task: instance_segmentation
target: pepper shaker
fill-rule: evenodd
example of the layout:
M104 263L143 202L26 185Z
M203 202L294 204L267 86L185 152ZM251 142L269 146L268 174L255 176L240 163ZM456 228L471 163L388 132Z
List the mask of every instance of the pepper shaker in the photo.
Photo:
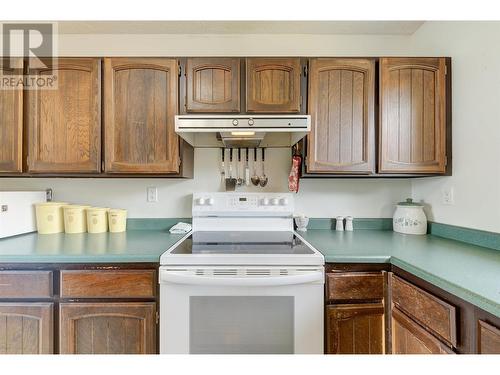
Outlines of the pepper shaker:
M346 219L346 223L345 228L346 231L353 231L353 218L352 216L348 216L344 219Z
M343 220L344 222L344 217L342 216L337 216L336 219L336 231L344 231L344 225Z

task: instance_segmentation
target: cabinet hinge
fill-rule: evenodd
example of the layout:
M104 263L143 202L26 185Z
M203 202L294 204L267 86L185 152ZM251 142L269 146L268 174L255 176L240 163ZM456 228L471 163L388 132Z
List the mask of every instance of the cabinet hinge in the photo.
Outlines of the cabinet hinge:
M157 311L156 310L155 317L156 324L159 324L159 312Z
M449 74L448 73L447 65L445 65L445 70L444 68L445 72L445 75Z
M178 65L178 76L180 77L182 74L182 66L180 65Z
M306 78L308 74L308 66L306 65L304 65L303 73Z
M104 165L104 161L101 161L101 171L104 171L105 167Z
M448 157L446 156L445 155L444 162L445 168L448 164Z

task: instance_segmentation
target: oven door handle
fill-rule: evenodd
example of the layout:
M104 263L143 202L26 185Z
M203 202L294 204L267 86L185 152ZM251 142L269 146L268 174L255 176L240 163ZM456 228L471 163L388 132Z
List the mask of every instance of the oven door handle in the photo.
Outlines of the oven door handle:
M281 286L303 284L319 282L324 282L324 274L320 271L315 271L298 275L284 276L256 277L220 277L184 275L177 273L165 272L161 272L160 283L170 283L190 285L223 286Z

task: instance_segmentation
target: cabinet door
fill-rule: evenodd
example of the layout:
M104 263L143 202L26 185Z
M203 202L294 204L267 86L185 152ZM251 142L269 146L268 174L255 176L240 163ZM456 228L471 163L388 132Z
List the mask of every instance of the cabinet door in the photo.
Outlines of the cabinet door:
M0 303L0 354L53 354L53 303Z
M155 305L153 301L143 303L60 303L59 349L61 354L156 354L156 336Z
M175 132L175 116L178 110L178 65L176 60L163 58L105 58L104 63L104 80L105 90L104 94L105 128L105 171L111 173L145 173L149 174L174 173L179 172L179 139Z
M300 87L301 67L299 58L248 58L246 61L246 107L247 111L257 113L261 112L266 113L295 113L300 111Z
M393 354L453 354L452 350L423 328L396 307L393 307L392 312L392 350Z
M500 329L484 321L480 320L478 322L478 354L500 354Z
M363 304L333 305L327 306L327 321L326 325L327 333L327 354L384 354L384 305L381 303L374 304Z
M379 171L383 173L444 173L446 165L446 65L445 58L381 58L380 65L380 148Z
M56 66L50 66L46 69L30 69L28 73L40 75L53 74L57 76L57 89L38 89L26 91L27 104L28 156L27 164L29 172L40 173L62 172L67 173L90 172L99 172L101 168L101 64L100 59L92 58L59 58Z
M311 59L309 69L308 112L311 116L311 131L308 137L307 171L314 173L374 173L374 145L375 139L374 128L375 124L374 117L374 74L375 68L374 61L369 59Z
M240 59L236 58L188 58L186 65L186 112L240 112Z
M21 84L18 88L6 89L0 90L0 173L18 173L22 172L22 143L23 121L23 88ZM8 79L13 78L15 82L21 78L20 74L13 69L9 68L6 61L0 60L0 79ZM22 65L22 59L17 59L12 63Z

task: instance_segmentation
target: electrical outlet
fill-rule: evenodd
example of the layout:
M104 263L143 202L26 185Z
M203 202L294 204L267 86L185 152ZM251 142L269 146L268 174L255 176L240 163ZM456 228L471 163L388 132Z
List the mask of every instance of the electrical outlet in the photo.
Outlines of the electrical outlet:
M454 191L453 187L448 187L450 188L445 188L442 192L442 203L446 205L454 205Z
M148 187L147 190L147 202L158 202L158 192L157 187Z

